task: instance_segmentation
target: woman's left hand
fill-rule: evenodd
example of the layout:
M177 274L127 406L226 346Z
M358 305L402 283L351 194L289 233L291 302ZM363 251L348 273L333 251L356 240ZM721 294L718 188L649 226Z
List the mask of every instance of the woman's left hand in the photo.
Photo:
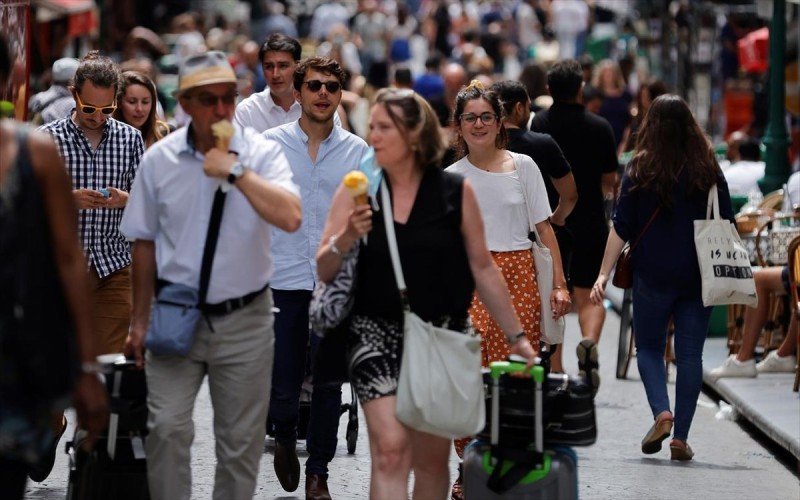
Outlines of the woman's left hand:
M571 311L572 305L570 294L565 288L554 288L550 297L551 306L553 313L553 319L558 319Z

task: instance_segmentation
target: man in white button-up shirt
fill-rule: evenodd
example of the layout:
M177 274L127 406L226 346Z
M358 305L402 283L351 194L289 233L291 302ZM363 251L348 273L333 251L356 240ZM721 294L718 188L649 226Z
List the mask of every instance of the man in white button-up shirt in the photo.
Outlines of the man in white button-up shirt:
M362 139L333 124L335 113L341 99L344 74L337 62L327 57L315 57L300 61L294 73L294 94L302 109L299 120L269 130L263 135L280 143L290 163L294 180L299 186L304 209L303 221L299 230L291 234L278 230L273 231L272 252L275 262L275 271L270 284L277 308L275 331L276 341L270 414L276 440L275 471L284 489L292 492L298 487L300 469L295 447L297 436L299 400L305 369L306 353L309 340L309 306L316 279L316 254L333 196L346 173L357 168L369 148ZM309 456L306 466L306 499L330 499L327 487L328 464L335 454L341 399L341 378L347 374L335 374L337 361L344 367L344 345L329 334L322 342L324 356L315 359L319 338L315 336L311 339L314 383L308 431L306 446Z
M267 88L246 98L236 108L234 119L236 123L244 127L251 127L260 132L297 120L301 117L301 104L295 99L293 83L293 77L296 66L301 57L301 45L297 40L279 33L275 33L269 36L262 45L259 52L259 58L262 64L262 70L267 84ZM341 121L337 112L333 118L336 125L340 125Z
M273 226L292 233L302 222L299 194L286 158L279 145L260 136L253 129L237 127L226 152L217 148L211 125L233 117L236 94L236 77L223 52L210 52L188 58L181 67L178 98L192 122L152 146L144 156L122 220L121 231L133 241L133 320L125 351L136 358L138 365L146 364L150 432L146 442L149 488L153 499L185 499L191 496L190 448L193 438L192 412L196 395L207 374L214 412L217 459L214 499L253 498L261 455L272 368L274 334L271 296L268 288L273 266L270 251L270 231ZM187 356L143 354L156 280L197 287L214 194L220 186L227 190L206 300L201 306L205 316L197 325L191 350Z

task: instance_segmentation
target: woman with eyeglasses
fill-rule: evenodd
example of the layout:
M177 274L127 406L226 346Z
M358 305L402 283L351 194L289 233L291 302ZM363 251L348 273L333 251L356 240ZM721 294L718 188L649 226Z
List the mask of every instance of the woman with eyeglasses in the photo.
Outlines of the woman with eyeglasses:
M511 352L533 361L535 353L513 309L507 288L485 245L483 222L470 181L437 168L445 147L435 113L424 99L410 90L385 89L378 92L369 118L369 140L374 147L376 161L383 169L383 179L390 193L397 241L412 310L424 320L455 330L472 332L467 311L476 287L505 333ZM382 212L374 212L368 203L357 205L346 189L340 188L336 194L325 226L317 256L319 278L327 282L333 280L341 265L343 255L351 251L364 235L370 235L359 251L354 303L349 321L349 372L367 420L371 455L370 499L407 498L410 471L414 470L413 498L446 498L449 487L448 460L451 446L450 440L412 429L399 422L395 416L397 385L403 348L403 307L394 276ZM379 193L374 204L383 210L384 201Z
M538 350L542 326L541 305L529 235L532 220L542 242L549 248L553 258L554 278L551 306L555 319L570 311L571 303L564 276L557 242L549 220L551 213L546 189L539 169L530 157L505 150L509 138L502 122L503 109L498 93L486 89L479 81L473 80L470 85L459 92L456 97L454 113L457 135L456 152L460 159L445 170L464 176L474 188L486 230L486 244L507 285L517 315L529 342ZM469 312L472 323L481 337L482 365L487 368L491 362L506 360L510 352L497 319L490 311L483 297L475 294ZM469 437L455 441L456 451L461 458ZM460 474L453 487L452 498L462 498Z
M154 143L167 135L170 131L168 124L158 119L157 114L157 97L155 85L149 77L137 71L124 71L122 75L118 98L119 105L113 114L114 118L138 129L142 134L145 144L145 148L148 148Z

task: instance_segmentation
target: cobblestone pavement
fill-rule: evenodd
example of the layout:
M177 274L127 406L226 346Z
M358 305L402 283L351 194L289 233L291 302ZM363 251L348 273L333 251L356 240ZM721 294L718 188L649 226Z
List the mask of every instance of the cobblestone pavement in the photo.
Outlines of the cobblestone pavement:
M729 500L749 498L764 500L800 499L800 483L798 477L756 441L736 422L716 419L717 405L705 395L701 396L689 440L696 454L694 461L687 463L671 463L667 446L658 455L641 455L639 443L652 421L636 368L633 362L627 380L616 380L614 374L619 323L615 314L609 312L600 347L602 383L597 399L598 441L594 446L578 449L580 497L585 500L599 499L664 500L681 498L711 500ZM365 421L361 414L357 447L355 455L348 455L344 438L347 419L342 417L337 455L330 467L330 486L333 497L338 500L355 500L368 498L370 463ZM211 428L212 417L207 389L200 390L195 413L196 439L193 448L193 499L211 499L214 473L214 443ZM283 491L274 475L272 464L272 442L267 439L255 499L304 499L303 483L293 494ZM67 478L67 458L60 452L53 473L44 483L29 485L27 498L55 500L65 498ZM569 371L577 371L574 349L579 339L577 319L574 314L568 317L564 367ZM306 456L302 442L299 446L302 464ZM453 475L458 465L453 453L451 460ZM787 387L787 397L797 398ZM674 382L675 370L673 366L670 376ZM342 393L349 399L349 392L346 388Z

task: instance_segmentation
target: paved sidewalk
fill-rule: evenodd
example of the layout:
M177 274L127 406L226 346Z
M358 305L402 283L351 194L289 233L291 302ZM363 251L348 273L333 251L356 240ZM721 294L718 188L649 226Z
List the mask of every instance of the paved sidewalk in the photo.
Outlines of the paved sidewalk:
M721 378L715 381L709 377L709 371L722 364L728 354L725 338L708 338L704 351L704 382L729 403L741 417L749 421L770 439L793 455L796 459L800 460L800 393L792 391L795 373L777 373L761 374L755 378Z

